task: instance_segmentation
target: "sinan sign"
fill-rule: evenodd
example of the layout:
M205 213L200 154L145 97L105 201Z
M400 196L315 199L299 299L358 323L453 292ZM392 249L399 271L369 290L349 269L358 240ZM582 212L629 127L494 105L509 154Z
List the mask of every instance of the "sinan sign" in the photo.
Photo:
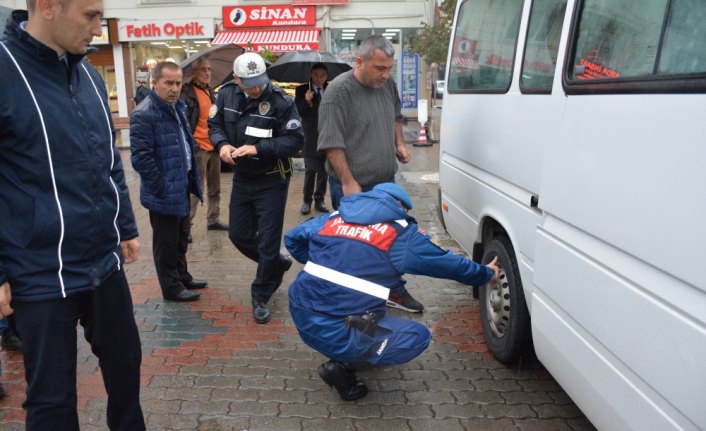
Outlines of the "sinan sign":
M172 20L119 20L118 25L119 41L139 41L158 40L181 39L209 39L214 37L214 25L212 19L174 19Z
M277 5L270 5L266 6L227 6L223 7L223 28L261 27L284 26L310 26L316 24L316 14L315 7L305 6Z

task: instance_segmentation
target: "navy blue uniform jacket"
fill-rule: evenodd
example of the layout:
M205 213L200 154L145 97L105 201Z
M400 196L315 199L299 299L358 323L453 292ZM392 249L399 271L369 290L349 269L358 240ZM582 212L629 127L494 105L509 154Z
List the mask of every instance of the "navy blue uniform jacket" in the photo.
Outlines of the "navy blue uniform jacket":
M25 11L15 11L9 20L0 47L0 196L0 284L9 281L14 301L37 301L61 298L79 292L92 290L120 268L123 262L119 246L121 241L138 236L120 157L114 143L114 132L105 85L100 76L83 56L68 55L69 70L60 62L56 52L33 38L19 27L19 23L28 19Z

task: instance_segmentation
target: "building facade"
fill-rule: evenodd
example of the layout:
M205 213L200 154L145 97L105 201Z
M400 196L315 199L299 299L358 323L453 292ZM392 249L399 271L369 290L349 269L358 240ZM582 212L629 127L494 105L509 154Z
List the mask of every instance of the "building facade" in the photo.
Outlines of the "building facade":
M395 64L393 75L399 87L405 115L415 117L418 99L429 98L430 85L426 68L422 60L416 55L409 53L406 38L420 30L422 23L433 24L435 0L212 0L208 2L197 0L104 0L104 35L95 42L100 51L89 56L89 61L96 66L106 82L111 98L111 107L114 117L126 119L134 108L133 97L137 81L147 78L150 70L158 61L171 60L180 63L192 54L218 44L233 43L255 51L268 51L276 55L295 50L315 50L332 52L343 62L353 62L360 42L370 34L381 34L390 39L396 49ZM10 8L25 9L25 1L0 0L0 5Z

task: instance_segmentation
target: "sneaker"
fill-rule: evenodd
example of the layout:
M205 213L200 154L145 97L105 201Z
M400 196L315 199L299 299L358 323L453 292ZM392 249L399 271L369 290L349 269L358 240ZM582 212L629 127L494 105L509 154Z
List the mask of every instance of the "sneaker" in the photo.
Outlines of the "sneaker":
M406 288L402 293L391 291L388 299L386 305L392 308L398 308L408 312L418 313L424 311L424 306L410 295Z
M22 345L21 341L12 329L7 329L3 334L0 340L0 346L3 350L8 351L22 351Z

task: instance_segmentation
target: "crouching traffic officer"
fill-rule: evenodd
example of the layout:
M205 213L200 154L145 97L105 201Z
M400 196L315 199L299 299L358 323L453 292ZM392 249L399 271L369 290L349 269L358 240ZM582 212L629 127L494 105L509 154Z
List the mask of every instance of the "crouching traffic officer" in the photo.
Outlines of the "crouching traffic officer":
M240 55L234 62L234 80L224 85L218 93L215 106L211 110L208 123L210 140L216 148L222 161L234 166L234 176L229 211L229 237L236 248L245 256L258 263L256 276L251 285L251 293L254 318L257 323L266 324L270 319L270 312L266 304L282 282L283 275L291 266L291 259L279 253L289 181L293 168L292 156L303 146L304 138L300 118L292 99L280 89L269 83L265 63L261 56L253 52Z
M431 332L421 323L386 316L386 301L391 290L404 282L401 277L405 273L452 279L465 284L481 285L498 276L496 259L485 267L437 246L405 211L412 208L411 200L403 187L393 183L381 183L368 192L348 195L342 198L339 211L308 220L285 234L285 245L292 255L305 266L289 289L290 312L301 337L306 344L331 359L319 367L318 373L328 385L334 386L343 400L355 400L367 395L367 387L356 379L355 368L372 365L380 367L405 363L421 354L429 345Z

